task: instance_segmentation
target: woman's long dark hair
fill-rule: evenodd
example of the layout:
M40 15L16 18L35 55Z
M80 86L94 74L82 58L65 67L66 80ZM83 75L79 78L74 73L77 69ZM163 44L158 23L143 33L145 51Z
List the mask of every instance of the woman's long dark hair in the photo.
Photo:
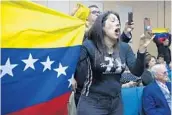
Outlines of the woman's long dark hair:
M110 14L114 14L118 19L120 24L120 18L118 13L112 11L108 11L98 16L95 22L90 30L88 35L88 39L92 40L99 52L100 51L101 53L104 52L106 45L105 47L104 40L105 32L103 30L104 25L105 27L105 22Z

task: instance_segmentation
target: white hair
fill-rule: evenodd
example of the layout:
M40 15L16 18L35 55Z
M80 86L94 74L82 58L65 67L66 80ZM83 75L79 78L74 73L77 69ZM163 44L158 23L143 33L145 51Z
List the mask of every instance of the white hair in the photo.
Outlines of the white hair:
M154 77L156 78L157 76L157 72L161 69L163 69L161 68L166 66L163 64L158 64L154 65L151 69L151 71Z

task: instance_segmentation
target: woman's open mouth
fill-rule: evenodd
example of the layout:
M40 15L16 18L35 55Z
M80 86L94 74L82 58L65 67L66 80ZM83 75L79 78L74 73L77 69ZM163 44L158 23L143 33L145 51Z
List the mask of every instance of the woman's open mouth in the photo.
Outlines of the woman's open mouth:
M115 34L120 34L120 28L116 28L118 29L115 29Z

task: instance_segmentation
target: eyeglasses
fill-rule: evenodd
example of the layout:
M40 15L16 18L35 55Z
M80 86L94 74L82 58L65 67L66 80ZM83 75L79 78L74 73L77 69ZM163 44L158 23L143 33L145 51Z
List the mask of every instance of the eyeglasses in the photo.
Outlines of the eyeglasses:
M95 14L100 14L102 12L98 11L93 11L90 13Z
M162 75L168 75L168 72L166 71L162 73L164 74Z

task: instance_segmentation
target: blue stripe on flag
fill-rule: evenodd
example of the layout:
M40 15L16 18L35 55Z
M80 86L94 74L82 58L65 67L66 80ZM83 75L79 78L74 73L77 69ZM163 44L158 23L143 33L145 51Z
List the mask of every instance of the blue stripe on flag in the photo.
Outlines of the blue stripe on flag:
M36 104L48 101L69 91L70 91L69 85L69 81L73 74L75 70L76 65L80 50L80 46L76 46L74 47L59 48L37 49L1 49L2 54L2 58L1 62L2 66L1 76L2 92L2 114L16 111ZM46 66L41 63L43 62L47 62L48 56L50 60L50 62L54 61L51 66L50 70L45 68ZM29 57L33 57L29 60L35 60L34 62L30 61L30 65L28 61ZM11 72L13 73L10 73L10 68L6 68L9 66L12 67ZM31 66L32 62L34 66ZM59 65L61 65L61 70L59 66ZM47 69L44 71L42 70Z

